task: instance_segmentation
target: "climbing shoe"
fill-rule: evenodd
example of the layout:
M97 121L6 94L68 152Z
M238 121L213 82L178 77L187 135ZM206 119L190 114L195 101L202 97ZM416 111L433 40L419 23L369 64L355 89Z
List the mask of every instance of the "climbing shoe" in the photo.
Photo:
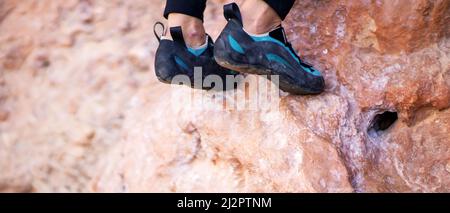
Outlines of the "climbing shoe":
M270 76L275 75L279 75L279 86L281 90L294 94L304 95L311 94L318 94L324 91L324 79L320 72L301 60L287 40L284 30L281 26L274 30L265 34L259 35L251 35L244 30L241 14L239 8L234 2L224 6L224 15L228 22L226 26L215 43L214 55L218 64L229 69L235 70L240 72L254 74Z
M156 53L155 60L155 72L159 81L165 83L170 84L174 83L179 84L179 81L173 82L174 77L179 76L187 76L190 82L182 82L193 88L208 90L215 88L217 88L216 81L205 86L203 83L206 78L211 75L218 76L222 81L222 86L218 88L227 89L225 80L227 75L237 75L238 73L227 69L218 65L214 59L214 44L211 38L207 34L207 40L204 45L198 48L191 48L187 46L184 40L181 27L174 27L169 29L173 40L163 38L155 31L158 25L162 27L162 31L164 32L164 25L158 21L154 27L154 33L159 42L159 46ZM195 67L201 68L201 75L196 75L194 71Z

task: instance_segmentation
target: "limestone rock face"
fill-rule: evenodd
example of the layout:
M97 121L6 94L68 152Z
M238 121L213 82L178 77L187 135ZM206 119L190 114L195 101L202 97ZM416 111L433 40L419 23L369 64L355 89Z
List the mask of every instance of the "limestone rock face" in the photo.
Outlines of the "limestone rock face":
M153 59L157 41L153 38L152 23L161 19L163 1L133 0L96 1L80 0L57 1L45 0L15 1L7 0L0 3L0 191L193 192L450 192L450 2L445 0L412 0L384 1L346 0L302 0L297 2L284 24L289 39L300 55L323 72L327 86L323 94L315 96L297 96L281 93L281 97L267 102L268 108L223 108L224 105L238 104L235 97L254 92L254 88L240 88L234 93L204 92L183 87L160 84L154 76ZM229 1L208 1L205 25L208 33L216 38L225 24L220 5ZM205 101L200 107L177 97L191 97ZM268 83L264 78L253 76L248 79ZM251 102L259 98L250 95L245 99Z
M450 90L449 39L450 1L299 1L286 24L293 42L302 55L324 70L328 79L328 91L345 99L351 107L346 113L345 124L338 127L338 139L332 141L338 148L345 160L353 186L356 191L449 191L447 166L450 156L449 121ZM389 129L382 131L374 131L374 125L384 112L398 112L398 120Z

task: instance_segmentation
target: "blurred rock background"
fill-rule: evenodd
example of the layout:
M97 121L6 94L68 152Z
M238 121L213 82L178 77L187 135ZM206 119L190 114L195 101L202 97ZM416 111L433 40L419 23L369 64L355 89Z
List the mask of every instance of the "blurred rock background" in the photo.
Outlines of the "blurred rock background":
M1 119L0 168L0 191L70 192L75 191L88 191L87 184L97 169L97 163L113 144L118 143L124 117L124 112L130 99L139 88L156 83L151 67L157 42L154 38L152 26L155 20L159 19L163 5L162 1L109 1L71 0L67 1L47 0L29 0L21 1L1 0L0 5L0 66L1 70L0 115Z
M189 89L172 87L158 83L153 72L153 58L157 45L153 32L154 21L164 21L161 16L165 1L155 0L0 0L0 192L87 192L92 191L219 192L351 192L410 192L449 192L450 186L450 2L446 0L365 1L361 0L298 0L284 25L295 48L305 60L323 70L327 83L326 92L319 96L291 96L283 93L279 111L189 111L181 105L172 108L166 99L172 94L189 94ZM225 24L221 9L223 1L208 1L205 25L209 34L216 38Z

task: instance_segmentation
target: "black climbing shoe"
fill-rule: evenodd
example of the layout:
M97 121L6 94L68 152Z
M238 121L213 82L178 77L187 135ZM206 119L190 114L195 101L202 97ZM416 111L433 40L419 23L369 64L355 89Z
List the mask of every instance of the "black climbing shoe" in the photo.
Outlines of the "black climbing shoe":
M262 75L279 75L279 85L280 89L289 93L306 95L309 94L318 94L324 91L324 79L320 72L315 69L310 65L303 62L293 49L290 43L287 41L284 30L281 26L271 32L261 35L250 35L244 31L240 11L235 2L224 6L224 15L228 22L215 44L214 55L218 64L224 67L241 72L246 73Z
M170 28L170 33L174 41L162 38L158 35L155 28L159 25L162 26L164 32L164 25L158 21L154 27L154 33L160 43L155 56L155 72L158 80L164 83L170 84L179 82L172 82L173 78L178 75L183 75L188 77L190 81L190 86L193 88L209 90L215 88L215 83L206 86L202 84L206 77L213 75L219 76L222 81L222 89L227 89L225 83L226 75L237 75L238 73L229 70L218 65L214 59L213 55L214 51L214 44L210 37L207 34L207 41L203 47L195 49L187 47L184 40L181 27L176 27ZM194 67L200 67L202 72L201 75L194 75ZM198 82L202 85L195 85L195 82Z

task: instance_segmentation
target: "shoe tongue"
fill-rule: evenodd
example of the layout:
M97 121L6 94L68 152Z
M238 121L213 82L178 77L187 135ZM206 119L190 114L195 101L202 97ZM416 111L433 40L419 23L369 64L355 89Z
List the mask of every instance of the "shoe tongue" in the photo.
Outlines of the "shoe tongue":
M283 27L279 26L279 27L275 29L270 32L269 31L269 36L285 44L288 44L287 38Z

